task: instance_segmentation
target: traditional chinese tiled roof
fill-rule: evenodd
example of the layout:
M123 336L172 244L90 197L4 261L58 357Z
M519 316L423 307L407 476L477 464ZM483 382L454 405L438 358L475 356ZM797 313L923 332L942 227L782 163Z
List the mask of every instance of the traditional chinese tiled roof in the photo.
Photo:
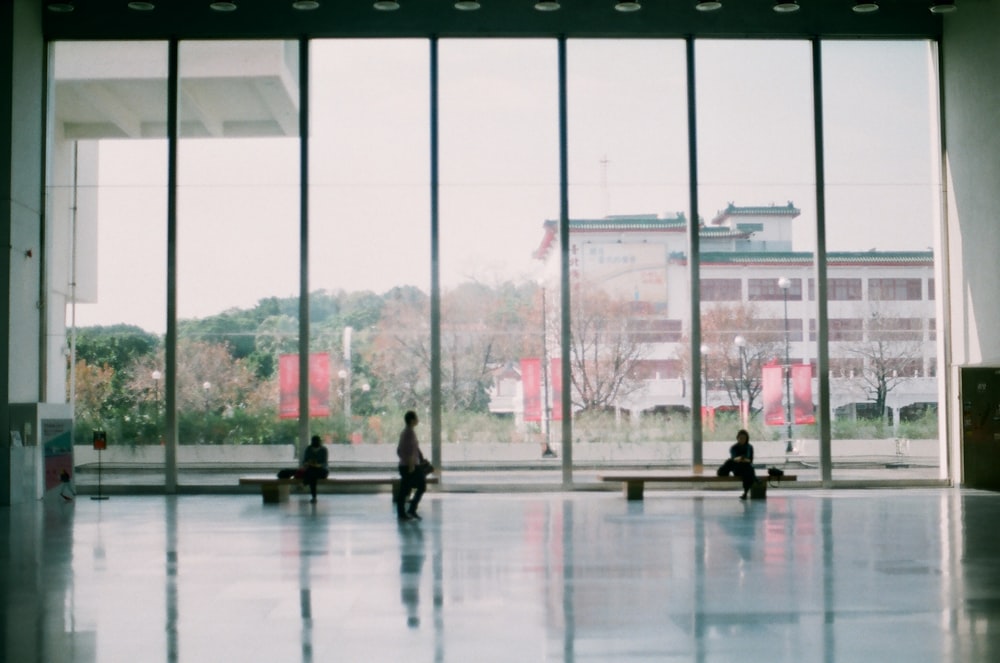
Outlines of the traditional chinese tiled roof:
M876 251L872 250L861 252L827 252L827 262L829 266L871 265L884 266L933 266L933 251ZM791 265L804 266L813 264L814 255L812 252L788 252L766 251L748 252L744 251L730 252L714 251L700 253L700 264L761 265ZM685 256L676 256L677 262L686 262Z
M705 239L728 239L733 238L742 239L750 237L750 233L736 229L731 229L727 227L706 227L704 226L700 228L699 237Z
M661 218L653 214L647 215L633 215L613 216L597 219L573 219L569 221L570 232L610 233L639 232L664 232L677 233L686 232L687 226L687 221L683 213L678 213L673 217ZM558 228L559 222L555 220L546 220L543 224L544 234L540 244L533 254L533 258L545 260L558 235Z
M711 222L711 225L720 225L725 222L728 218L733 217L784 216L794 218L800 215L800 210L794 206L790 200L786 206L778 206L774 205L764 206L737 206L731 202L728 204L727 208L718 212Z
M754 265L808 265L813 263L813 254L809 252L750 251L712 251L700 253L700 264L731 264Z
M681 212L674 217L661 218L654 215L642 215L614 216L597 219L571 219L569 223L570 231L613 232L646 232L665 231L676 232L685 230L687 226L686 218ZM558 226L558 220L546 220L543 228L556 230Z

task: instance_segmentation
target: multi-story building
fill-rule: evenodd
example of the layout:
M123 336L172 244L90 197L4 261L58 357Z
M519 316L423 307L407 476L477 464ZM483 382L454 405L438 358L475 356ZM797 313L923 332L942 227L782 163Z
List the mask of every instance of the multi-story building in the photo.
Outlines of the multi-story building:
M793 249L793 225L801 212L790 201L787 205L739 206L731 203L707 223L700 224L698 273L702 334L702 366L708 406L734 406L749 395L752 408L760 385L760 367L768 363L811 365L814 379L817 361L816 288L814 253ZM900 409L937 402L933 252L929 251L872 251L828 252L827 271L828 327L832 408L852 415L860 408L882 410L895 421ZM589 285L630 304L632 328L647 344L636 370L643 384L616 404L632 412L689 406L690 372L687 366L691 314L688 222L682 213L673 216L639 215L570 220L570 272L573 283ZM554 259L558 222L549 220L536 257Z

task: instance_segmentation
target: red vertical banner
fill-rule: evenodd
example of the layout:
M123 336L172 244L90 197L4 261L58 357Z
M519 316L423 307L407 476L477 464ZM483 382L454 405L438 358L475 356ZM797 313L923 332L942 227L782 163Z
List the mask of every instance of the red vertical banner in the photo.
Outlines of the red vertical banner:
M298 389L299 371L297 354L281 354L279 358L279 418L284 419L297 418L299 409L298 396Z
M812 375L812 368L808 363L791 366L791 372L793 399L794 424L815 424L815 418L811 387Z
M555 358L550 360L549 380L551 391L551 418L554 422L562 420L562 384L561 359Z
M525 358L520 361L523 398L524 420L534 422L541 421L542 417L541 384L541 361L537 358Z
M702 406L701 410L702 414L702 422L704 427L711 431L715 431L715 414L716 410L714 407Z
M311 353L309 359L309 417L327 417L331 415L330 398L330 368L329 353Z
M764 418L765 425L781 425L785 423L785 415L782 403L782 366L777 364L770 364L762 367L761 389Z
M330 415L330 374L328 353L312 353L309 358L309 417L325 417ZM295 354L284 354L279 356L279 419L293 419L299 416L298 384L299 380L299 356Z

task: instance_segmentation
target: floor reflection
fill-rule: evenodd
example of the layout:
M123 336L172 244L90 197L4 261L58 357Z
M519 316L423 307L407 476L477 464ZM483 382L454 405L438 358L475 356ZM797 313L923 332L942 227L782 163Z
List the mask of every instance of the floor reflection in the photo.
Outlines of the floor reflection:
M641 505L629 504L617 494L430 494L422 521L399 524L386 507L384 495L328 495L312 506L304 499L266 508L256 499L235 496L117 497L104 502L43 503L0 509L1 652L3 661L22 663L96 663L141 660L193 663L235 660L501 662L518 661L823 661L992 662L1000 659L1000 495L976 490L886 490L790 491L746 504L727 494L652 491Z

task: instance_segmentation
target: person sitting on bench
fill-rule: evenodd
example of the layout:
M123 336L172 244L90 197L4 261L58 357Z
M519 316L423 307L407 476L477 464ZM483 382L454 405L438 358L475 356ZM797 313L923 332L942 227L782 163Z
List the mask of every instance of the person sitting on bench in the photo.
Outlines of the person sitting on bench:
M749 433L744 429L740 429L737 434L735 444L730 447L730 457L717 471L718 476L727 476L731 474L742 479L743 492L740 497L741 500L746 500L750 489L757 480L753 466L754 448L749 442Z

